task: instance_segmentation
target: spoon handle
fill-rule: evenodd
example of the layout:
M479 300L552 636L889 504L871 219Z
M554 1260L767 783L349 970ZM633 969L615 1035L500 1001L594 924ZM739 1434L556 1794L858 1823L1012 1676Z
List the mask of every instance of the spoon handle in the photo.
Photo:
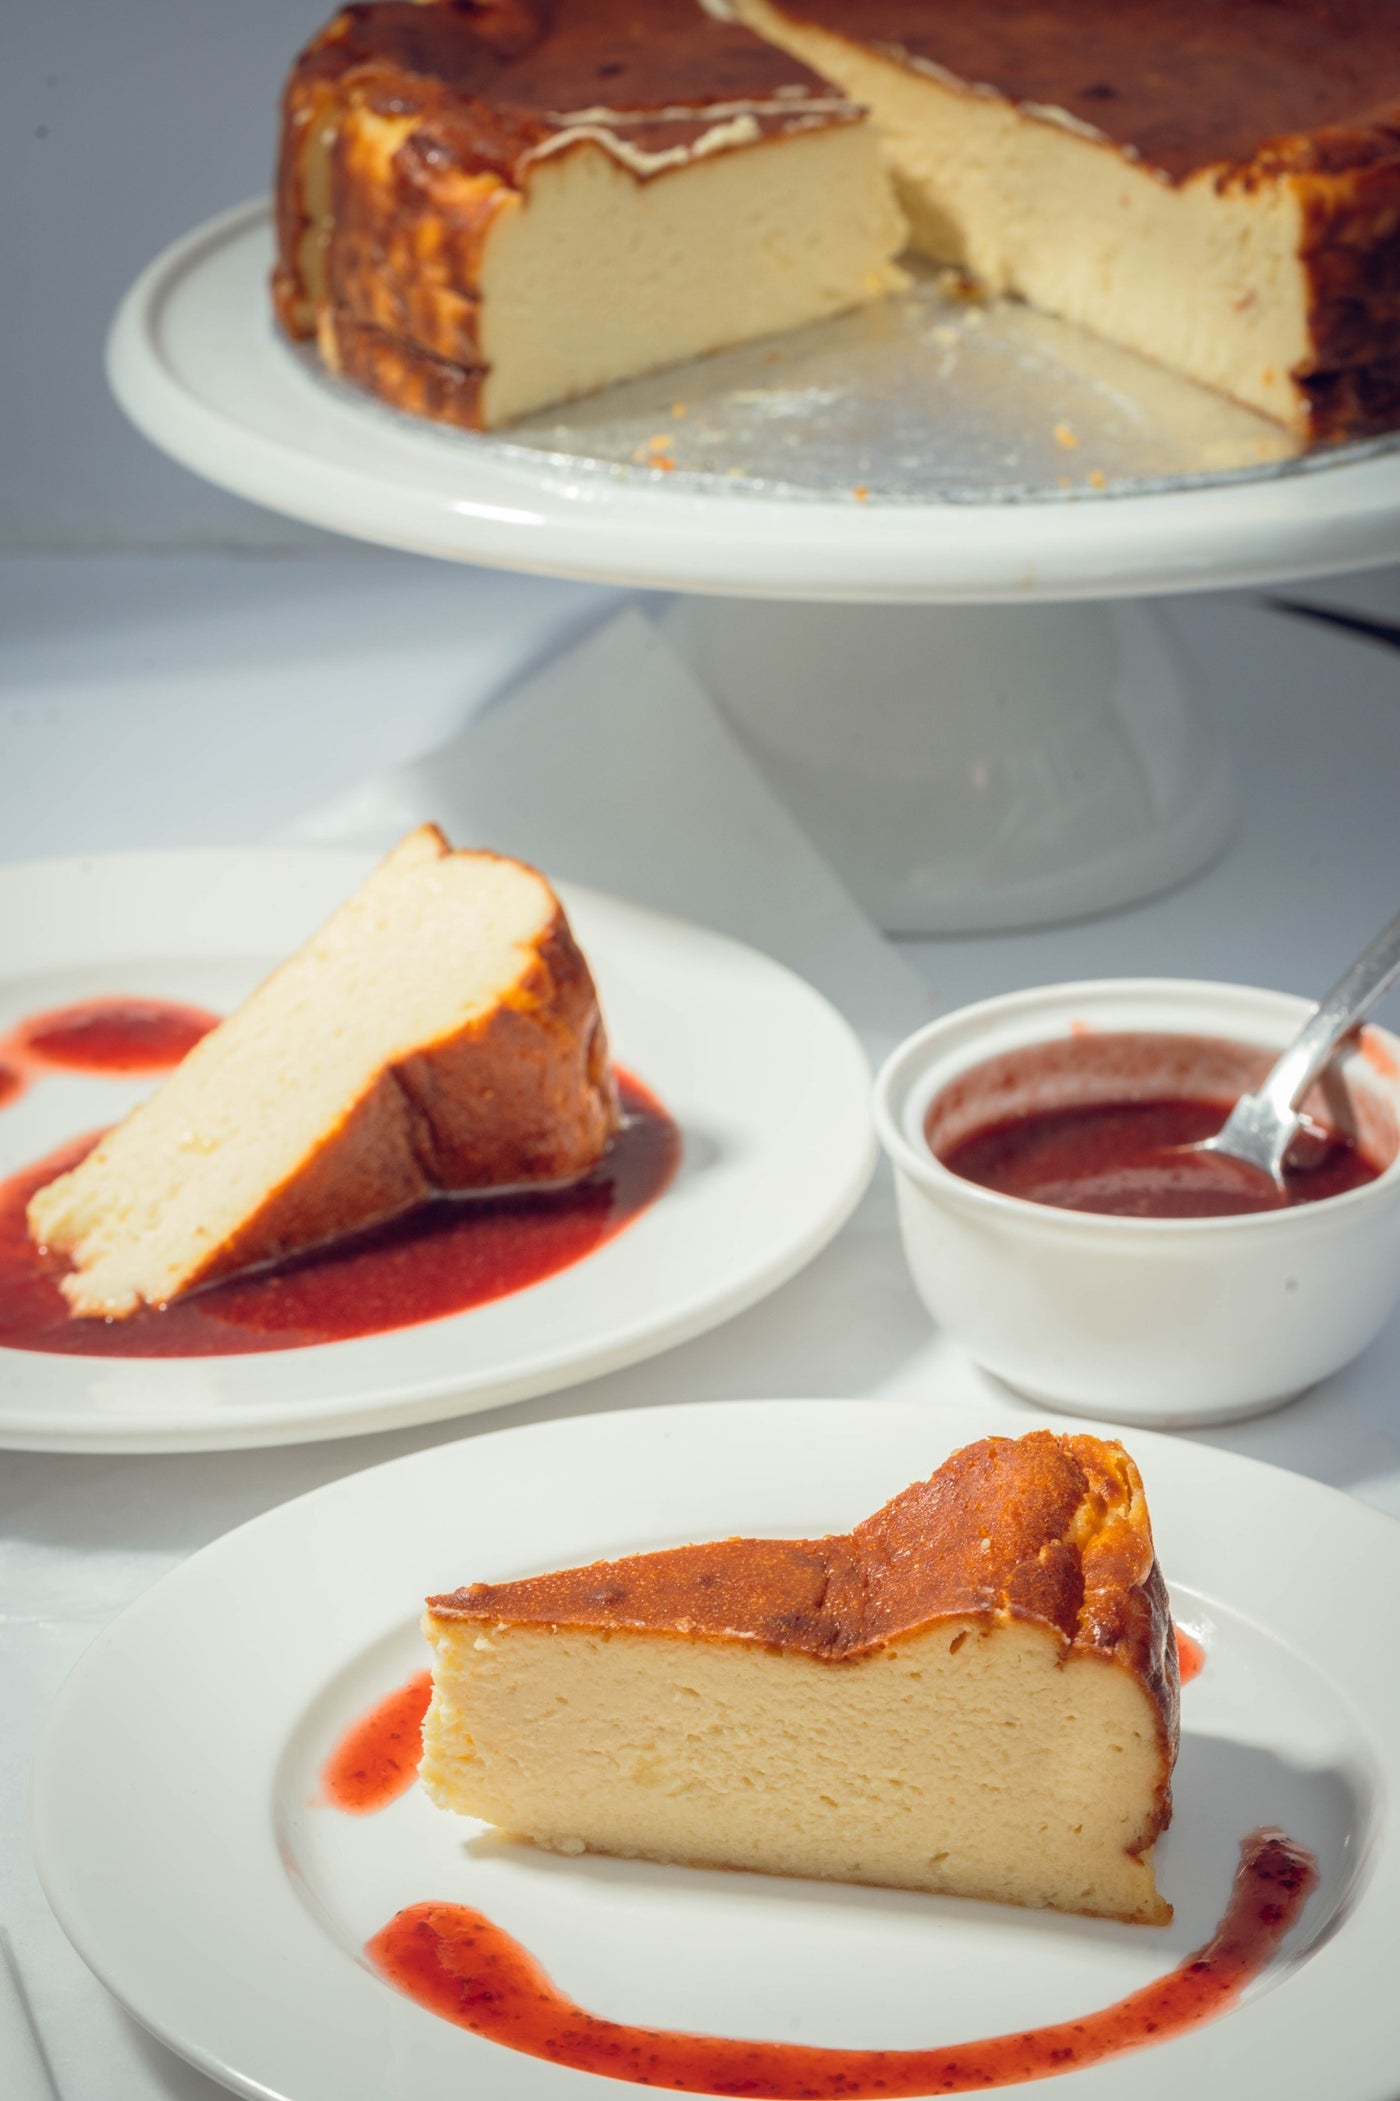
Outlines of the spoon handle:
M1325 1068L1339 1042L1400 977L1400 914L1391 920L1323 998L1313 1017L1256 1090L1257 1098L1267 1103L1281 1122L1286 1120Z

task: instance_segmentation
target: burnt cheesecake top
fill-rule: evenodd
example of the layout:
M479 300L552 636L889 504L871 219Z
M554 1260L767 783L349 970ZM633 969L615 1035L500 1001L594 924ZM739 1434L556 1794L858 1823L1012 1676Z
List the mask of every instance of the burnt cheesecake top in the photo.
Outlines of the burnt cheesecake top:
M1057 113L1091 129L1176 183L1207 167L1243 172L1250 166L1341 169L1400 154L1400 9L1394 0L770 0L778 13L971 87L995 92L1036 113Z
M343 10L302 54L291 79L294 89L353 86L369 107L384 115L420 115L461 128L460 158L512 177L520 164L584 134L593 134L637 164L637 172L726 146L860 118L860 107L798 62L737 25L714 20L693 0L433 0L372 0Z

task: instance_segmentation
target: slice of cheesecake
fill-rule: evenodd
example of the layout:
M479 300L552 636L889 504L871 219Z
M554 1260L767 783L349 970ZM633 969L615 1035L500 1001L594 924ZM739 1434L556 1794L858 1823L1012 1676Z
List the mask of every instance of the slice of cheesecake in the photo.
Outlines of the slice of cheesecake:
M534 869L488 852L453 852L434 825L410 833L320 932L193 1049L165 1082L74 1169L35 1193L27 1212L32 1238L72 1260L61 1286L75 1314L111 1318L394 1216L435 1194L568 1181L595 1166L617 1124L617 1103L596 991L554 892Z
M873 112L918 251L969 271L990 294L1010 292L1231 395L1313 440L1387 429L1400 422L1400 22L1389 0L906 0L731 0L736 15Z
M1138 1470L1117 1443L1041 1432L971 1444L847 1535L811 1540L730 1539L499 1584L479 1584L429 1600L425 1628L436 1654L421 1776L435 1802L547 1847L948 1892L1156 1924L1172 1916L1154 1884L1153 1844L1170 1817L1170 1778L1177 1747L1178 1674L1172 1626Z
M299 58L284 98L278 186L279 253L273 299L285 331L315 339L326 364L400 408L471 428L491 428L615 381L840 312L903 282L892 264L905 232L866 112L803 66L737 26L712 21L693 0L374 0L341 12Z

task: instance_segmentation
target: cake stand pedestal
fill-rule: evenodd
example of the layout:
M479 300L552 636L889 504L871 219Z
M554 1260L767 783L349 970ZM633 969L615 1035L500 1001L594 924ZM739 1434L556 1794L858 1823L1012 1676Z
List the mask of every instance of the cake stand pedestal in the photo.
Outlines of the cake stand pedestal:
M1149 605L1151 594L1274 582L1400 561L1400 453L1387 444L1282 462L1242 426L1225 471L1048 477L1008 488L980 454L960 486L923 501L908 479L922 470L905 397L892 491L860 476L888 386L887 343L860 341L860 318L834 323L848 406L868 374L862 426L824 427L820 487L795 487L743 471L663 472L619 448L617 433L654 427L658 401L686 393L690 432L710 413L714 429L756 390L752 350L614 392L621 409L582 404L563 421L500 441L415 423L333 384L274 334L265 293L272 243L265 205L230 212L167 250L131 288L112 327L107 368L119 402L149 438L187 466L240 495L324 528L439 558L687 594L663 614L670 633L790 805L877 921L894 932L983 931L1104 911L1180 881L1217 853L1229 828L1230 788L1217 734L1192 697ZM1140 366L1120 356L1111 387L1074 363L1082 340L1068 330L1008 356L1004 414L1013 422L1034 369L1038 409L1067 389L1097 458L1122 442L1124 389ZM834 391L796 385L790 373L766 405L800 419ZM1180 415L1155 376L1151 410L1183 458ZM914 430L959 430L955 390ZM832 340L810 330L809 376ZM976 404L986 423L986 365Z
M696 598L677 600L662 623L779 793L876 923L897 935L986 931L1065 920L1126 904L1182 881L1214 858L1228 835L1232 804L1228 766L1213 721L1193 700L1153 607L1132 602L1009 608L803 606Z

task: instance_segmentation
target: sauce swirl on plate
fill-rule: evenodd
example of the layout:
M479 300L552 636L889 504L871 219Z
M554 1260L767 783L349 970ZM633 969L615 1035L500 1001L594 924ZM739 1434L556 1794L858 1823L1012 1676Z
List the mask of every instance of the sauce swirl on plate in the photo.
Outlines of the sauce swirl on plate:
M1053 2077L1174 2036L1228 2009L1271 1958L1317 1881L1313 1857L1277 1829L1245 1838L1226 1913L1211 1940L1163 1977L1104 2009L1035 2029L924 2049L860 2050L734 2039L639 2027L591 2015L557 1987L520 1943L478 1911L453 1903L417 1903L398 1913L366 1946L367 1957L387 1980L428 2010L498 2044L578 2070L666 2090L764 2101L895 2101L895 2097L951 2095Z

